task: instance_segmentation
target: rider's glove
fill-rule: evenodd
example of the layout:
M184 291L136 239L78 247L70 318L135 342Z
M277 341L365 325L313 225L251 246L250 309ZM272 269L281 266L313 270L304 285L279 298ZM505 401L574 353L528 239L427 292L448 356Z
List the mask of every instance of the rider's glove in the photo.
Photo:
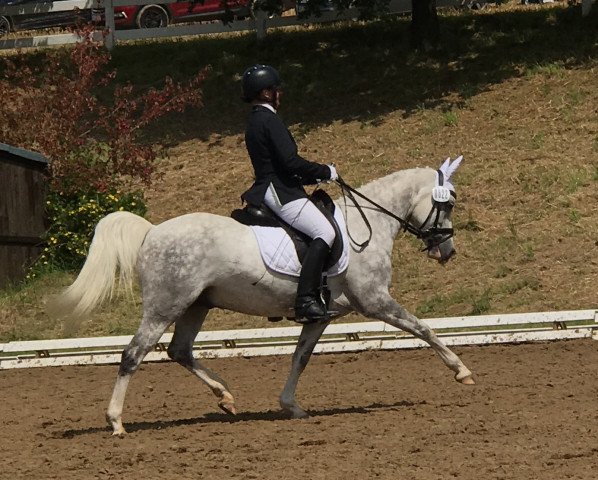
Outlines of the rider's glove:
M338 175L335 167L333 166L335 165L328 165L328 166L330 170L330 181L334 181L338 179Z

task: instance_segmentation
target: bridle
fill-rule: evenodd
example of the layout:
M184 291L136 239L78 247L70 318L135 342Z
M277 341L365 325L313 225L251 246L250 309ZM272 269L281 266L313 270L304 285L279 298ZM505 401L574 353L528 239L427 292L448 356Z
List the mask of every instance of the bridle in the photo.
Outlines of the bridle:
M370 203L379 211L396 220L400 223L402 230L410 233L417 238L422 240L426 245L421 251L431 250L454 236L454 228L439 227L440 212L450 212L457 195L454 191L444 187L444 175L442 171L437 170L437 185L433 192L432 207L425 220L420 227L414 226L411 222L412 213L405 219L402 218L375 202L349 185L339 176L336 181L339 185L344 196L348 197L352 202L359 212L369 232L369 236L367 240L363 242L356 242L348 231L350 240L361 250L364 250L368 245L372 237L373 231L368 219L361 207L357 202L354 196L355 195ZM434 220L430 227L424 228L429 222L433 217ZM452 196L452 202L449 200Z

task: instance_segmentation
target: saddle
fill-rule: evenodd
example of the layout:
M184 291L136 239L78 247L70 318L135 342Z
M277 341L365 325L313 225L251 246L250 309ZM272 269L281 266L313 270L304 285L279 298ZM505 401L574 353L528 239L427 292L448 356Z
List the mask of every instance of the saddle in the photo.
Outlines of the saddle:
M283 228L291 239L295 247L299 261L303 264L303 259L312 240L310 237L292 227L275 215L265 204L259 206L247 205L241 209L237 209L231 212L231 217L235 220L245 225L252 226L259 226ZM335 232L335 239L331 248L331 252L325 265L323 270L328 270L337 263L341 256L343 251L343 237L339 226L334 217L335 205L330 196L323 190L317 188L309 198L325 216L334 228Z

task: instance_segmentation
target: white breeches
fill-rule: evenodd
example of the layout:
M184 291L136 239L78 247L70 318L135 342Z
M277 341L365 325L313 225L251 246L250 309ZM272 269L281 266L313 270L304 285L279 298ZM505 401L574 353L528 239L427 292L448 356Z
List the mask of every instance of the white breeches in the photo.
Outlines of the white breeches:
M264 198L264 202L274 213L288 224L313 239L320 238L331 248L335 238L335 230L323 214L309 199L305 198L292 201L282 206L274 189L271 184L267 190Z

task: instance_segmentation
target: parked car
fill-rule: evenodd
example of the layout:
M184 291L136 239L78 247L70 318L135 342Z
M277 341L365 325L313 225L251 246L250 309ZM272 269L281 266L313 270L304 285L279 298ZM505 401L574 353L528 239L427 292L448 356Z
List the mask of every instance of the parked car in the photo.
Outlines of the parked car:
M32 30L49 28L70 26L91 21L91 9L71 9L64 11L48 11L49 2L45 2L37 0L0 0L0 7L16 6L17 7L35 6L36 13L10 14L0 14L0 37L4 36L13 31L24 30ZM58 0L54 3L60 3Z
M306 15L309 13L308 2L307 0L296 0L295 12L297 16ZM335 11L336 8L331 0L323 0L319 2L316 10L320 13ZM312 12L317 15L316 11Z
M195 1L183 1L165 4L135 5L115 8L115 24L117 28L150 28L165 27L170 24L204 20L223 19L227 14L235 18L243 18L250 15L250 0L227 0L228 13L224 6L222 0L197 0Z

